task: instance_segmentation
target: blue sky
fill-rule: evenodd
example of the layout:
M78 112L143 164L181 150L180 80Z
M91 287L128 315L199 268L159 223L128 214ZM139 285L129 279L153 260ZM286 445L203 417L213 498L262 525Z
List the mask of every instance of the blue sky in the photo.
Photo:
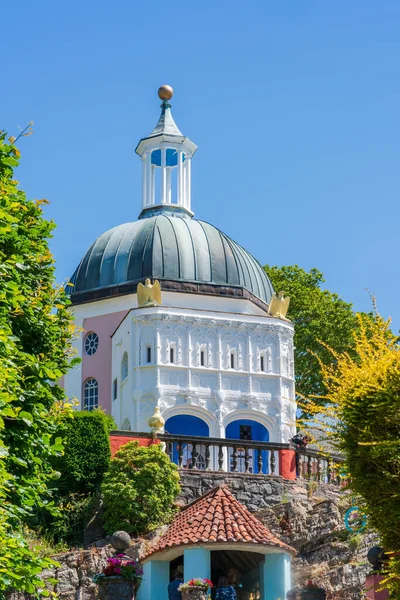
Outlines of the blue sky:
M17 176L30 197L45 197L52 202L45 213L58 224L51 246L57 261L58 280L67 279L92 241L102 232L118 224L138 218L141 198L140 159L133 153L138 140L152 130L159 116L158 86L164 82L174 86L173 115L180 129L200 147L192 164L192 205L197 217L211 222L252 252L262 264L298 264L306 269L317 267L325 274L328 288L354 303L356 309L369 310L370 300L365 288L376 294L381 314L393 317L396 329L400 327L399 227L400 3L396 0L280 0L177 2L137 2L133 0L66 2L24 0L2 6L3 47L1 60L2 90L0 97L1 127L12 134L33 119L35 134L20 141L23 160Z

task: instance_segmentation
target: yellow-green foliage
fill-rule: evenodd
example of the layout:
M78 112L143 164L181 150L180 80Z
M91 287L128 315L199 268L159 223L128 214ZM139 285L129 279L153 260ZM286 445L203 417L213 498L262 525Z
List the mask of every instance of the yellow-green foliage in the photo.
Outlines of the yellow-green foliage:
M355 355L332 353L334 361L328 366L321 363L321 371L327 391L325 399L327 404L322 407L320 401L308 403L307 410L314 413L313 422L318 422L327 434L345 452L351 489L360 496L370 525L380 533L385 550L391 553L385 585L393 592L395 598L400 598L400 347L397 339L390 330L390 323L378 315L374 318L359 315L360 326L355 335Z

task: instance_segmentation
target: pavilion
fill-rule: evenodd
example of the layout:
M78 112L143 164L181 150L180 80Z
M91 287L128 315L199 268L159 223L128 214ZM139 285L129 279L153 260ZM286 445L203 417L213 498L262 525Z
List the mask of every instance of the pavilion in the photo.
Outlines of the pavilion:
M284 600L291 585L291 557L295 554L295 550L277 538L244 506L233 496L226 485L216 487L206 494L183 508L173 521L165 533L142 557L144 572L144 578L137 595L137 600L168 600L167 588L177 566L183 564L185 581L195 578L209 578L215 584L221 575L225 575L231 567L240 573L240 585L250 593L259 590L261 600Z

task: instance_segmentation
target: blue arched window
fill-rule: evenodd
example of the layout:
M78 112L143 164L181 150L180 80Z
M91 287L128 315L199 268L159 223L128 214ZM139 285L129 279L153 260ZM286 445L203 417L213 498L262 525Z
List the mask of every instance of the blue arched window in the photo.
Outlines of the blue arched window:
M231 422L226 426L225 437L229 439L240 440L248 442L269 442L269 433L265 426L253 420L246 419L242 419ZM249 449L250 465L250 471L258 473L258 450ZM239 472L245 472L245 453L244 449L240 449L240 444L237 444L238 448L238 460L237 467ZM263 463L262 473L269 473L269 451L262 450L262 465ZM232 467L233 457L233 450L229 449L229 471Z
M168 433L177 435L209 437L209 427L201 418L191 415L176 415L167 419L164 430ZM182 468L191 468L192 464L192 444L186 444L182 445L181 463ZM196 468L205 470L206 466L205 446L197 443L196 450L197 454L196 459ZM170 458L174 463L179 464L179 459L178 444L174 443L171 449Z

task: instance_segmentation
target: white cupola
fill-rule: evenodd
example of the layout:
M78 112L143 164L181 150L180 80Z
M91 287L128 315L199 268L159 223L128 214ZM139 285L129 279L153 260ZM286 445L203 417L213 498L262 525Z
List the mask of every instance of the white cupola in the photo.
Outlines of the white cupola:
M171 105L169 101L173 95L173 89L167 85L162 85L157 92L162 101L160 117L156 126L149 136L141 139L136 149L136 153L142 158L142 211L156 207L168 206L183 209L192 216L191 205L191 159L197 148L195 144L181 133L174 120L171 113Z

